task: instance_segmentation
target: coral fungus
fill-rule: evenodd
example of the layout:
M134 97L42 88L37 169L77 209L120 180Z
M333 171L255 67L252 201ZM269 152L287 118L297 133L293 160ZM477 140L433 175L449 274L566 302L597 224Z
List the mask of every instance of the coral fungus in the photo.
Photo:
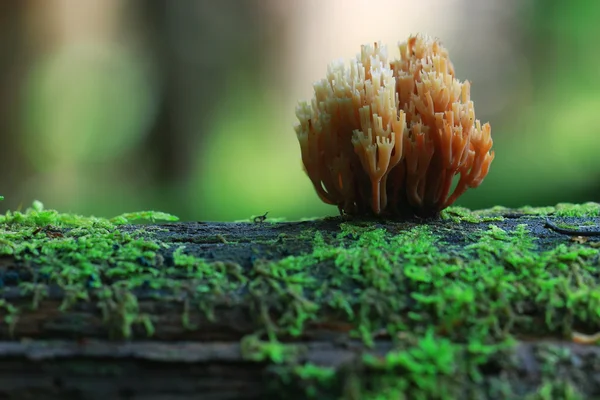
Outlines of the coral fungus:
M304 167L320 198L326 203L337 205L342 213L432 217L450 205L469 188L477 188L487 174L493 158L491 131L489 123L482 125L475 117L473 103L470 99L470 84L457 79L447 51L438 41L418 34L399 44L400 60L388 62L387 48L379 43L362 46L360 55L347 66L341 61L329 65L326 78L314 83L314 96L311 102L301 102L295 111L299 121L295 128L300 145ZM460 175L453 189L453 177Z

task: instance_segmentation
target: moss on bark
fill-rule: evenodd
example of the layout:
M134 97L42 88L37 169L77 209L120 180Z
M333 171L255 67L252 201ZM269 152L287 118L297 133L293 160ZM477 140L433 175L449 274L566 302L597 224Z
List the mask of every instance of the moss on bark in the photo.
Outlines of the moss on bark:
M361 220L338 217L295 222L179 223L128 225L133 219L175 219L169 215L149 212L129 214L109 220L73 216L43 209L40 203L23 213L6 213L0 220L0 339L7 341L29 337L39 343L55 339L169 342L186 340L208 345L225 342L238 347L240 364L263 368L260 392L287 393L282 397L415 399L454 398L584 398L599 393L597 352L581 343L595 340L585 336L600 330L599 262L600 237L572 237L555 232L544 226L547 216L557 223L591 229L600 224L600 205L590 203L582 205L561 204L554 207L470 211L456 206L445 210L440 219L424 221ZM561 382L551 379L559 372L565 377Z

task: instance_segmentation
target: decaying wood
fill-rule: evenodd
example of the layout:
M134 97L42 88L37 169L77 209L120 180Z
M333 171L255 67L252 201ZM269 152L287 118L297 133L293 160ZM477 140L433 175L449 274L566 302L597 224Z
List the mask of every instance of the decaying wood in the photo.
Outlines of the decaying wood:
M223 342L170 342L144 341L129 343L118 343L96 340L81 342L56 340L52 341L25 341L19 342L0 342L0 393L7 398L98 399L263 399L273 395L266 390L274 376L267 362L260 363L243 360L239 343ZM534 342L522 342L516 346L515 352L520 368L521 375L511 377L524 391L533 389L540 381L543 366L536 360L536 352L545 346L561 347L570 350L573 364L578 368L591 368L597 371L598 367L594 365L600 357L600 349L596 347L544 340ZM365 350L359 342L351 342L341 345L330 342L316 341L299 345L302 349L299 361L338 367L352 364ZM383 356L391 347L390 342L378 342L369 353ZM490 366L489 377L498 377L503 371L496 366ZM280 398L304 398L295 393L289 392ZM592 389L598 390L599 382L585 382Z
M135 291L140 314L149 315L155 329L150 338L141 323L134 325L131 338L123 339L113 335L118 323L107 322L95 300L77 302L65 311L61 309L67 293L52 285L32 308L32 293L23 293L16 283L6 282L0 298L21 309L16 322L0 324L0 398L88 399L261 399L274 394L269 390L277 367L274 363L251 361L244 357L240 341L261 327L255 304L233 293L214 307L212 318L198 308L189 308L184 295L144 289ZM334 233L340 230L341 217L304 222L235 224L231 223L184 223L143 226L158 240L185 245L188 253L207 260L233 263L248 269L259 259L274 260L311 251L310 241L300 236L307 230ZM298 347L297 361L341 369L350 368L367 352L382 356L393 346L384 334L370 348L347 336L351 326L334 314L318 323L308 323L302 336L282 340ZM563 374L580 378L600 375L600 349L558 338L519 338L520 342L512 351L515 366L509 373L500 365L489 365L485 372L488 379L510 374L510 380L524 393L542 383L541 367L535 354L546 346L570 350L570 364L564 367ZM568 236L553 231L545 225L545 218L506 212L504 221L493 223L508 230L519 224L526 224L542 250L570 240ZM462 244L449 228L451 221L427 222L448 243ZM381 221L374 223L394 234L423 222L391 223ZM35 280L35 267L19 265L19 282ZM587 394L600 394L600 380L591 379L582 384ZM10 257L1 257L0 272L15 270L18 264ZM464 223L459 229L476 232L489 225ZM570 218L569 222L583 225L585 219ZM294 398L299 393L291 391L281 398ZM140 226L125 226L123 230L136 231ZM186 324L182 323L183 312L188 317ZM481 384L466 381L465 385Z

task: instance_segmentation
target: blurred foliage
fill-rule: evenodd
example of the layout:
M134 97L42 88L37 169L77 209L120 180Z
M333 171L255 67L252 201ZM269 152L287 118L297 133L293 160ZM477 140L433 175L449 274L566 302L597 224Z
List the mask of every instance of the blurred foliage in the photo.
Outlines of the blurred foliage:
M528 47L530 67L532 71L533 95L532 102L510 115L497 115L494 136L497 158L485 183L473 193L468 193L462 201L464 205L477 207L486 204L497 203L507 206L552 204L565 200L576 202L591 200L600 201L600 159L597 154L600 147L600 95L600 53L589 50L596 47L597 38L600 34L600 3L591 0L579 2L577 6L556 0L534 0L528 14L522 15L527 37L523 41Z
M197 149L203 156L197 159L194 178L196 183L190 186L190 191L186 198L191 199L200 206L197 211L200 219L213 219L222 220L241 219L269 211L270 215L296 219L318 215L337 213L337 209L315 200L315 194L309 179L304 174L294 133L283 116L270 110L276 109L275 101L245 76L233 77L224 97L231 100L223 104L215 116L211 134L202 145L207 150ZM242 93L237 89L247 82Z
M38 62L30 73L25 92L23 107L23 121L26 135L22 138L31 164L40 172L65 163L66 167L85 166L95 162L106 162L121 156L140 142L148 127L148 117L155 104L155 93L140 61L116 46L103 48L87 45L70 47Z
M254 0L213 3L192 1L150 3L128 0L129 7L114 7L115 22L105 40L80 40L74 37L59 46L42 46L46 38L25 22L32 2L15 3L1 10L9 23L0 25L1 37L17 37L18 41L0 41L0 165L5 172L0 178L0 191L6 198L1 207L14 209L40 198L51 208L105 217L139 209L160 209L185 219L226 220L242 219L268 212L270 217L296 218L337 214L337 208L322 204L301 168L299 147L292 127L294 110L282 81L293 80L284 67L295 60L283 60L287 24L263 9L271 3ZM525 58L521 64L523 87L511 105L492 114L478 116L491 122L496 158L484 183L478 189L469 191L456 204L469 207L537 205L600 200L600 131L600 54L594 50L600 33L600 2L581 0L576 5L556 0L526 0L512 13L514 42ZM457 62L467 72L495 51L493 36L484 53ZM494 86L479 92L474 82L474 105L494 97ZM66 4L69 0L53 0L49 3ZM38 34L37 45L28 40Z

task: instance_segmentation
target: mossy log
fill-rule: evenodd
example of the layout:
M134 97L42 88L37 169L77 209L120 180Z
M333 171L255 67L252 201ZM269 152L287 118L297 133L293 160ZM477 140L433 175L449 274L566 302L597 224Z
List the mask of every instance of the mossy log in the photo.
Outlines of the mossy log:
M263 221L232 223L170 223L154 225L121 225L98 219L75 219L37 209L0 219L0 392L0 398L113 399L261 399L265 398L430 399L444 398L519 399L599 398L600 392L600 349L595 345L600 327L600 236L591 234L600 224L600 205L592 204L511 210L502 208L474 212L452 207L435 220L405 222L338 217L294 222Z

